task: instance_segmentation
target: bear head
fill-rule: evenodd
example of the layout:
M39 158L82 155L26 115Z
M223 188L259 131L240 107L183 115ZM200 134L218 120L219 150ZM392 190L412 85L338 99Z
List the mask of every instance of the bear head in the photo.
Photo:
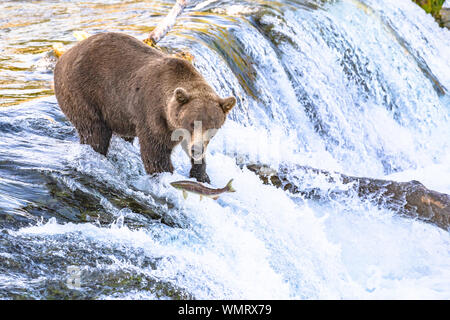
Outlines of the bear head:
M201 163L204 157L209 141L213 138L217 131L224 123L228 114L236 103L235 97L221 98L211 90L194 90L190 92L182 87L175 89L167 107L167 121L171 134L172 141L180 142L184 150L195 163Z

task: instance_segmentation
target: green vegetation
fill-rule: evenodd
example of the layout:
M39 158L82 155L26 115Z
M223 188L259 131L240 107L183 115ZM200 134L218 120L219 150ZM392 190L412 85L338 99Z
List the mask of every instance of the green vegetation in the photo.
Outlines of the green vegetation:
M439 16L440 11L445 1L446 0L413 0L414 2L423 8L426 12L434 16L432 17L438 18Z
M441 27L446 27L450 29L450 9L446 8L442 8L442 7L445 2L445 0L413 0L414 2L423 8L426 12L430 14L434 17Z

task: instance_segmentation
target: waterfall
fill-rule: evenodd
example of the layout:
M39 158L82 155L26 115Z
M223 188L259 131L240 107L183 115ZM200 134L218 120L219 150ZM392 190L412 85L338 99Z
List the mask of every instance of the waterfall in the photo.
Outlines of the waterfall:
M0 233L0 297L25 293L34 297L48 297L51 293L39 291L44 285L58 287L65 281L66 267L74 264L82 269L80 296L104 298L132 298L317 299L450 298L450 233L430 224L398 216L389 209L377 206L354 195L322 201L309 200L263 183L242 164L262 163L275 168L299 164L361 176L392 179L398 181L419 180L431 189L450 194L450 31L439 27L432 17L411 1L365 0L315 1L286 0L279 2L233 0L229 1L200 1L183 15L174 30L159 43L163 47L188 50L195 58L194 64L221 96L235 95L238 101L224 126L210 143L207 156L207 170L213 185L223 187L232 177L236 193L223 195L218 201L184 197L169 184L188 176L190 162L179 147L171 157L176 171L151 178L145 174L140 157L137 138L133 145L115 137L106 158L79 144L75 131L60 111L53 96L0 109L0 210L15 217L11 227L0 225L8 232ZM82 15L68 30L82 26L95 32L116 30L143 37L139 26L148 24L152 12L130 15L112 10L105 13L110 24L91 27ZM331 183L318 175L298 181L298 188L317 188L326 193ZM29 268L8 266L5 261L27 264ZM125 289L117 292L112 284L119 282ZM129 4L128 9L141 10L139 4Z

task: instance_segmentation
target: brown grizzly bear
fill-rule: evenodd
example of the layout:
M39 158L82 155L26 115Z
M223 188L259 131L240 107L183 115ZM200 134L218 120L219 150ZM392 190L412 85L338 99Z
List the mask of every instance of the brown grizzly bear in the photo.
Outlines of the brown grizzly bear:
M89 37L64 53L57 63L54 74L55 94L61 109L76 128L82 144L88 144L97 152L106 155L113 132L128 140L135 136L139 137L141 156L147 173L172 172L173 168L170 158L172 150L180 141L173 139L174 130L181 129L189 135L184 142L184 148L190 157L192 165L190 176L202 182L209 182L204 155L211 129L219 129L223 124L229 111L233 108L236 102L235 97L220 98L190 62L163 53L128 35L117 33L104 33Z

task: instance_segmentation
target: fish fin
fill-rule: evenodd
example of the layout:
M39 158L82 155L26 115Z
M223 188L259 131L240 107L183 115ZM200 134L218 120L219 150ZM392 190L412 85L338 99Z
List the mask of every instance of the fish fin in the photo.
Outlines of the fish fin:
M227 183L226 188L227 188L227 192L236 192L236 190L232 187L232 183L233 179L232 179Z
M219 196L216 196L212 197L212 199L216 200L220 197Z
M184 189L183 191L183 195L184 199L187 199L188 195L188 194Z
M204 196L200 195L200 201L204 198L202 197Z

